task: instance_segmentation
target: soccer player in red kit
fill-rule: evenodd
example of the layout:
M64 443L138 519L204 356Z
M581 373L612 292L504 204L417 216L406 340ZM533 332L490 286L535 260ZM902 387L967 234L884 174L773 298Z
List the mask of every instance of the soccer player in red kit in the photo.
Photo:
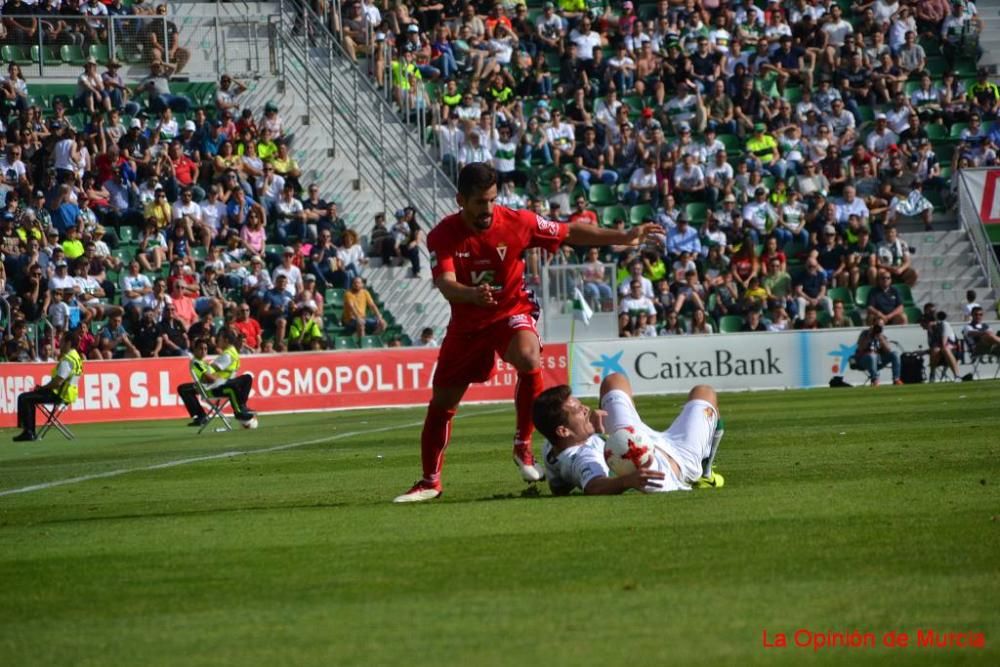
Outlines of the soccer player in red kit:
M540 366L541 347L535 324L539 306L524 283L524 251L535 246L554 253L562 243L583 246L641 243L649 233L663 233L661 226L649 223L623 231L604 229L585 224L552 222L528 211L519 211L497 206L496 171L487 163L470 163L459 172L457 202L462 210L443 219L427 236L435 285L451 304L452 316L442 345L432 383L432 395L421 436L423 477L406 493L395 498L395 502L413 502L433 499L441 495L441 471L454 415L469 384L488 381L494 372L496 354L517 369L518 380L515 392L516 426L512 456L525 482L543 480L543 472L535 466L531 442L533 430L532 404L543 388Z

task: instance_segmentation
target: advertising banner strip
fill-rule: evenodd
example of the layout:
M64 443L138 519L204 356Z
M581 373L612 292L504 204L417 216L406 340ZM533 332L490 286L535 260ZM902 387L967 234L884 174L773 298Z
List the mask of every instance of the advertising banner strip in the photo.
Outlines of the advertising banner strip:
M827 386L834 376L842 376L848 384L862 385L866 378L864 373L850 369L849 363L856 351L856 344L862 328L770 333L748 333L590 341L575 344L572 383L574 394L597 397L601 380L612 372L620 372L628 377L636 394L685 393L695 384L709 384L721 391L819 387ZM926 332L917 325L886 327L886 336L896 352L916 351L927 346ZM882 370L882 382L891 382L890 369Z
M431 382L439 351L430 347L356 351L242 356L242 370L255 376L249 404L253 409L261 413L413 405L425 404L431 396ZM187 358L86 361L79 387L79 398L65 416L67 423L184 418L186 413L176 391L179 384L191 381ZM16 399L19 394L47 381L54 363L0 363L0 427L16 426ZM494 377L486 384L472 386L466 396L468 401L497 401L512 400L517 378L516 370L498 359ZM567 383L567 345L547 344L542 354L542 367L545 386Z

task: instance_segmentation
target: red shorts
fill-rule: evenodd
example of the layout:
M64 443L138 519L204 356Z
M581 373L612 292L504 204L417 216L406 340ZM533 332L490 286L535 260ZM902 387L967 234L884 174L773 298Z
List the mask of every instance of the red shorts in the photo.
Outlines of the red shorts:
M535 320L529 314L519 314L499 321L481 330L465 333L448 332L442 343L433 380L433 386L461 386L488 381L494 373L496 366L496 357L505 355L511 340L517 331L526 330L538 336Z

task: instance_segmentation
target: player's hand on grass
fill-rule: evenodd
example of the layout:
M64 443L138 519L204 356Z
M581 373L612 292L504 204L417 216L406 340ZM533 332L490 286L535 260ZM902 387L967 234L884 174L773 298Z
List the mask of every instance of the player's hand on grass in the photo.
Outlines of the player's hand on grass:
M652 235L657 235L662 236L666 233L664 228L660 225L656 223L646 223L633 227L628 230L629 245L641 245Z
M634 488L640 490L648 488L653 489L662 488L662 484L657 481L665 479L665 473L647 468L640 468L631 473L622 477L623 482L627 488Z

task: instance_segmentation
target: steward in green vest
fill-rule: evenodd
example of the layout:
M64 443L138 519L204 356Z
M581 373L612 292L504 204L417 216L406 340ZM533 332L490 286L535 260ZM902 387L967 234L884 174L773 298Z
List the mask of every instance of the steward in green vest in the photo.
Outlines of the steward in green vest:
M200 338L195 341L192 348L194 356L190 363L191 374L194 382L181 384L177 390L192 420L188 426L203 426L208 418L200 399L199 383L210 397L228 398L235 416L239 420L245 422L249 421L256 416L246 405L252 386L252 377L247 374L238 375L240 357L238 349L240 334L228 328L223 328L217 337L219 347L223 351L209 364L206 360L209 343L207 338Z
M80 334L79 330L70 330L65 333L60 342L60 359L51 373L51 378L49 382L30 391L20 394L17 399L18 417L18 424L23 431L12 439L15 441L37 441L36 426L36 407L41 404L49 405L70 404L74 403L78 396L78 383L83 371L83 359L78 350Z

